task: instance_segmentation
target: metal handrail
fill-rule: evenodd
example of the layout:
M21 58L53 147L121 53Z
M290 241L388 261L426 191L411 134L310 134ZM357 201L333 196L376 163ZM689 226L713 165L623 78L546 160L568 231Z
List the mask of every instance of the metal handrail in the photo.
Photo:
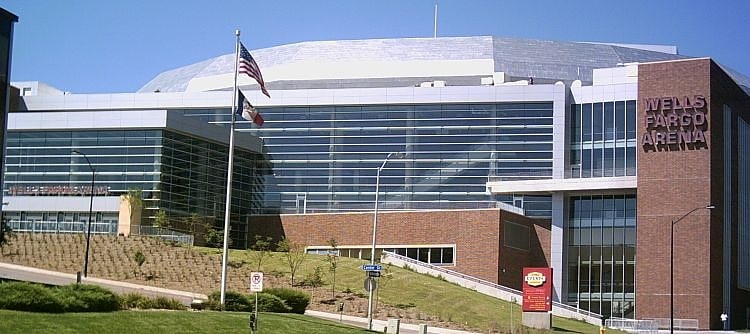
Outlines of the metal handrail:
M59 221L24 220L23 220L9 220L7 223L12 231L22 233L85 233L86 231L87 222ZM117 222L91 222L91 233L96 234L117 234Z
M426 268L457 277L476 283L492 288L500 290L509 293L517 295L517 300L522 300L522 293L521 291L504 286L488 281L438 266L423 262L401 255L387 251L383 251L383 254L390 256L402 261L421 266ZM553 306L590 317L601 319L602 315L597 313L575 307L562 303L553 301Z
M190 234L179 232L168 228L153 226L139 225L134 227L133 234L147 236L157 237L162 239L181 243L193 246L194 242L194 236Z

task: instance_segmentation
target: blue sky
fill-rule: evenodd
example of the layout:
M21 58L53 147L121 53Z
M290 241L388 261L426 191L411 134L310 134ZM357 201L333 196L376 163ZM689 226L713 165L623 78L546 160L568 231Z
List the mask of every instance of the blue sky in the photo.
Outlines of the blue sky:
M72 93L99 93L134 92L161 72L234 51L234 30L240 28L244 45L250 50L303 41L322 40L408 37L431 37L433 33L433 13L435 0L270 0L222 0L218 1L176 0L0 0L0 6L20 16L15 31L11 81L38 80ZM710 56L725 65L750 76L750 24L747 16L750 11L750 1L738 0L690 1L568 1L440 0L438 10L438 36L466 36L481 35L571 41L588 41L677 45L681 54L693 56Z

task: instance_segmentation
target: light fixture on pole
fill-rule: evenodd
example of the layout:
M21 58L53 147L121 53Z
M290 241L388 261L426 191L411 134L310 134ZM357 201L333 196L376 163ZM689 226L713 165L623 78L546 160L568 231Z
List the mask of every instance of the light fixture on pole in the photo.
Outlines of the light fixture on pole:
M710 210L716 207L713 205L708 205L706 206L698 207L691 210L676 220L671 221L670 244L671 242L670 249L670 334L674 334L674 226L680 221L697 210L704 209Z
M77 150L73 150L72 153L78 154L84 157L90 169L92 174L91 178L90 199L89 213L87 230L84 263L83 277L87 277L88 264L90 243L91 229L92 222L93 204L94 191L95 179L95 170L92 165L88 157L83 153Z
M377 170L376 178L375 201L373 224L372 238L371 259L370 263L375 265L376 240L376 236L378 216L379 196L379 181L381 172L390 158L402 159L406 154L399 152L391 152L386 157L381 165ZM373 289L371 285L367 292L369 292L368 299L368 330L372 330L373 306Z

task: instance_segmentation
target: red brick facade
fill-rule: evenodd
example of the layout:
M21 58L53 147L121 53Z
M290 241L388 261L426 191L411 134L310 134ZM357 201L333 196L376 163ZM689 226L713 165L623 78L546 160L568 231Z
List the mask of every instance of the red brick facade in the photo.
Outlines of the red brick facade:
M483 210L453 210L406 212L378 212L377 245L414 245L455 244L455 266L446 268L512 287L520 288L521 270L524 266L549 266L550 248L550 224L548 220L533 219L495 209ZM369 248L372 242L373 213L314 214L290 214L270 216L256 216L252 218L250 235L270 235L277 239L283 236L297 242L301 242L309 246L327 246L327 240L334 239L342 246L364 246ZM503 246L503 224L506 220L529 227L530 249L525 251Z
M674 318L679 319L698 319L700 328L722 328L718 317L723 311L723 218L721 205L723 201L723 106L732 94L740 94L736 86L712 60L706 58L689 60L641 64L638 70L638 157L637 257L636 272L636 318L670 318L670 224L693 209L712 204L719 206L713 210L699 209L674 225ZM647 116L655 114L649 110L647 99L678 97L684 107L688 98L694 106L699 95L707 102L703 108L674 108L674 99L669 112L678 114L704 112L707 120L705 127L706 145L675 144L644 146L642 141L649 122ZM744 322L744 309L734 320ZM728 95L727 87L734 90Z

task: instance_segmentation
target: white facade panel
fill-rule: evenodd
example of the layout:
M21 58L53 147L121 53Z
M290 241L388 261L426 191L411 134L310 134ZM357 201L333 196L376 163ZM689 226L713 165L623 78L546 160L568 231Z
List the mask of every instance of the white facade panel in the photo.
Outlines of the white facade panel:
M621 190L636 189L637 185L637 176L623 176L621 177L606 177L584 178L551 179L535 180L503 181L492 181L487 183L487 191L494 194L533 193L551 193L563 191L590 191Z
M110 110L106 111L55 112L33 112L11 113L8 116L8 130L39 130L102 129L125 128L148 128L165 127L166 123L166 110L133 110L129 111L115 110Z
M91 199L90 196L4 196L3 200L9 204L3 206L3 211L49 212L88 212ZM120 196L94 196L92 212L119 212L120 204Z

